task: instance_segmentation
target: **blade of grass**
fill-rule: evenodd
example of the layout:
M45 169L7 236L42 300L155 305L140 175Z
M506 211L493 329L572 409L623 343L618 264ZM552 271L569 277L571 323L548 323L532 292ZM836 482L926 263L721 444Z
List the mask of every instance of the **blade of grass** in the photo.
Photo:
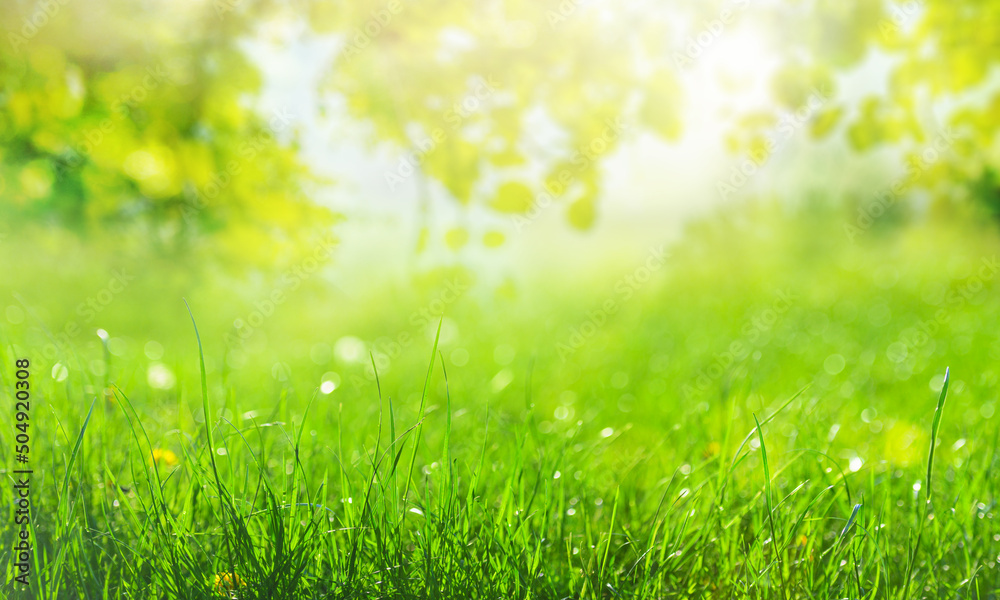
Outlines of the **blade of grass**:
M950 368L946 368L941 391L938 399L933 418L926 476L926 481L924 493L925 501L922 512L918 517L917 535L916 540L911 550L910 558L905 572L903 592L901 598L906 600L908 596L913 569L915 565L925 524L928 516L931 504L931 493L933 470L933 462L938 434L950 380Z

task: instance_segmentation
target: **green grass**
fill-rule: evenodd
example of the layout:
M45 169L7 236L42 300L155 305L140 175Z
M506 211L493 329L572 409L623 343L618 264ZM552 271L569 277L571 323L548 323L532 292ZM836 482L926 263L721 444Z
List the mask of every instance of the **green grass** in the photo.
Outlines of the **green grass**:
M599 273L569 294L558 286L523 286L516 297L464 298L448 308L446 319L415 325L410 318L455 270L402 294L372 293L370 301L333 310L318 284L284 305L242 348L226 346L227 316L244 313L222 294L194 291L187 317L182 300L138 283L95 324L110 331L110 343L87 332L49 360L35 351L64 319L55 301L25 299L37 317L1 320L0 373L6 406L12 406L14 359L31 357L34 565L32 590L18 591L7 566L3 594L28 598L220 598L216 577L228 574L238 598L446 598L825 599L1000 598L997 398L1000 310L993 281L949 304L949 292L964 290L981 259L997 252L997 232L960 223L937 223L872 234L857 245L842 243L839 223L828 214L786 214L779 208L693 229L671 252L670 264L626 301L614 291L622 273ZM556 347L609 297L622 301L618 309L564 361ZM0 458L11 469L14 425L10 410L0 415ZM367 356L325 351L350 334L376 350ZM926 340L907 331L944 308L949 316ZM324 373L337 372L341 385L329 395L317 389ZM403 331L414 341L391 354L378 339L397 339ZM729 362L723 355L738 340L748 349ZM144 355L150 338L163 347L162 358ZM774 290L789 290L791 304L782 311ZM16 535L10 519L0 524L4 541ZM11 565L10 544L3 544L0 564ZM755 325L771 309L775 322ZM157 380L165 368L175 381Z

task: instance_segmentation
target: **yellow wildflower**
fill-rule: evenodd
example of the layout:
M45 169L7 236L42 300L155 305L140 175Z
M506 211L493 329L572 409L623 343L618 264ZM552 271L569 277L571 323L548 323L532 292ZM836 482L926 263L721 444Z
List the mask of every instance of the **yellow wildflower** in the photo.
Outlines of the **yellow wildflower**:
M720 452L721 448L720 444L715 441L711 441L707 446L703 452L704 459L708 459L716 456Z
M178 464L179 460L176 454L172 451L168 449L163 449L157 448L152 451L152 461L155 465L168 467L172 467Z
M218 593L232 597L238 589L245 586L245 583L237 574L228 572L222 572L215 575L214 582L214 588Z

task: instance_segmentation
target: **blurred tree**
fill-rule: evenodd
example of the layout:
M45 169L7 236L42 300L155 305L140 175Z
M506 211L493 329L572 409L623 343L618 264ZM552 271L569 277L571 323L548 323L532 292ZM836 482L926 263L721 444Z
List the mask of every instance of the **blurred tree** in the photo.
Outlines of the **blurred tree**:
M994 74L1000 62L1000 2L993 0L903 0L897 2L861 0L796 0L777 4L770 13L761 16L775 36L780 36L785 61L773 83L774 96L787 111L799 106L810 88L820 82L832 87L837 75L868 67L870 73L886 74L886 85L847 107L844 103L828 105L814 123L813 136L843 135L854 152L863 153L886 145L901 149L905 153L907 188L927 191L938 204L947 205L970 196L994 203L997 191L984 186L1000 163L1000 144L995 134L1000 123L1000 87Z
M722 36L730 35L736 21L756 29L762 43L769 43L779 63L770 84L775 110L750 110L738 116L726 140L731 151L764 160L773 148L767 134L799 114L815 139L839 136L858 154L889 144L905 154L908 192L917 187L948 203L1000 160L995 132L1000 112L1000 96L990 87L1000 25L1000 2L932 0L788 0L759 5L748 0L619 4L565 0L500 0L464 5L444 1L364 0L343 8L315 2L311 21L319 30L343 32L345 44L329 75L328 88L344 94L354 115L374 123L379 141L395 143L405 154L396 172L386 175L390 188L419 172L438 182L461 204L479 204L529 220L552 205L562 205L572 225L586 229L595 219L601 161L621 143L624 133L651 131L670 141L681 135L686 95L680 71ZM887 90L853 101L835 95L839 77L860 68L879 73L878 61L888 66ZM540 140L548 125L555 129L544 144ZM679 23L694 24L695 32L686 32Z
M310 22L321 31L344 32L343 47L326 81L327 89L343 94L353 115L374 123L377 143L394 143L404 154L395 170L385 174L390 191L408 177L424 175L437 182L461 205L482 205L525 224L543 211L561 207L572 226L583 229L593 224L600 187L600 162L618 147L629 130L643 129L673 140L681 134L681 88L666 46L669 24L650 15L645 2L629 4L585 3L574 0L516 0L461 3L443 1L362 0L346 6L315 2Z
M9 223L31 219L50 221L84 232L141 237L167 252L212 256L235 265L285 263L310 250L298 232L305 227L332 223L335 216L303 197L309 174L298 161L291 114L259 115L251 102L260 87L259 75L237 44L275 9L270 2L215 4L208 2L42 0L38 2L5 2L0 21L5 34L0 44L0 214Z
M384 177L391 190L411 177L427 177L458 202L513 216L520 226L544 211L562 210L573 227L588 228L597 218L601 163L627 137L643 130L672 141L682 135L685 55L676 49L725 36L735 10L773 41L780 64L770 86L777 111L746 111L726 139L731 150L764 158L770 150L765 132L808 105L808 128L816 138L840 136L858 153L889 144L908 153L908 190L918 186L949 202L958 190L979 195L1000 158L995 132L1000 100L990 75L997 60L1000 2L916 0L897 4L875 0L788 0L758 5L747 0L614 3L571 0L490 0L475 3L399 0L360 0L350 3L304 0L288 5L274 0L110 1L39 2L9 2L0 19L8 38L0 50L0 186L3 218L50 218L84 230L98 223L137 225L165 247L197 249L206 238L231 256L267 261L279 248L293 248L299 228L330 223L335 217L304 198L311 175L297 157L294 126L288 115L259 115L252 104L261 79L238 45L277 15L306 19L317 32L336 34L343 45L323 86L343 96L352 115L374 125L374 142L396 145L403 157ZM832 97L838 77L875 60L889 72L886 89L852 104L842 97L810 107L817 89ZM498 231L474 238L458 227L444 231L446 245L458 249L475 240L494 247L504 240ZM678 23L703 27L694 37Z

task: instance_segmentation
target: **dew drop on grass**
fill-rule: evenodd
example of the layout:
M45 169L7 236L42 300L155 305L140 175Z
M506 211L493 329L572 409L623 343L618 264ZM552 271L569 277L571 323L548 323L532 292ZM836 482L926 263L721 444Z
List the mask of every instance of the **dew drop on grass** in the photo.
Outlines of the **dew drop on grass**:
M628 385L629 381L629 376L626 372L619 371L614 374L611 378L611 385L618 389L624 389Z
M606 438L607 438L614 434L614 429L610 427L606 428L601 431L601 437Z
M58 362L53 365L51 372L52 378L58 382L61 382L66 380L68 376L68 368L61 363Z
M357 362L361 361L366 352L366 347L364 342L357 337L348 335L340 338L334 345L333 351L335 356L341 361L348 363Z
M6 310L6 316L8 321L12 324L19 324L23 322L25 314L23 310L19 307L14 305L9 305Z
M846 360L841 354L832 354L825 359L824 368L827 373L831 375L836 375L842 372L846 365Z
M149 386L156 389L167 390L172 389L176 383L176 378L172 371L167 366L162 363L157 362L150 365L147 371L147 382Z

